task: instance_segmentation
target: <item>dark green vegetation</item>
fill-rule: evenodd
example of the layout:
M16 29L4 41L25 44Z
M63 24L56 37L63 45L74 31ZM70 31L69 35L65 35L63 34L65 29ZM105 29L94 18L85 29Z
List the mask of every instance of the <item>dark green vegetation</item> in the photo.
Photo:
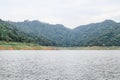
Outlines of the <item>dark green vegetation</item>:
M40 22L36 20L32 21L25 20L24 22L16 22L6 21L0 20L0 41L13 42L18 42L33 43L46 46L60 46L65 47L82 46L120 46L120 23L117 23L111 20L106 20L100 23L94 23L86 25L78 26L77 28L73 29L69 29L64 26L60 24L53 25L51 24Z
M17 26L15 27L29 34L36 36L43 36L48 39L56 43L55 47L56 46L67 46L69 44L68 39L70 31L71 30L67 28L62 25L58 24L54 25L49 24L40 22L36 20L32 21L25 20L24 22L8 22L11 24L15 26Z
M34 36L25 32L23 32L23 31L18 29L18 28L13 25L10 24L10 23L0 20L0 41L5 41L9 43L10 42L21 42L32 43L36 43L42 45L48 46L49 44L51 46L55 44L53 43L49 40L44 38L45 37L39 36L35 36L34 34Z
M34 21L29 21L27 20L23 22L10 22L9 20L9 23L15 26L20 30L29 34L32 34L34 36L43 36L48 39L54 42L56 44L53 46L120 46L120 23L117 23L111 20L106 20L100 23L94 23L86 25L78 26L77 28L73 29L69 29L65 27L64 26L59 24L53 25L45 23L40 22L36 20Z
M93 23L88 25L80 26L74 29L73 31L75 35L73 35L77 37L73 39L76 39L77 44L74 45L81 46L120 46L120 24L115 22L111 20L106 20L100 23Z

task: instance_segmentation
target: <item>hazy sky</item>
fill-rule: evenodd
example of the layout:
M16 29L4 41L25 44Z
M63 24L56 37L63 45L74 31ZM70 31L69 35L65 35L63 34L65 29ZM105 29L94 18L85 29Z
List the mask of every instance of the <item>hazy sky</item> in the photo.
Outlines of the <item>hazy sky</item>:
M21 21L26 20L24 19L34 20L38 20L42 22L45 22L53 24L62 24L70 28L72 28L76 27L80 25L86 24L94 22L98 22L102 21L106 19L111 19L120 22L120 0L0 0L0 18L4 20Z

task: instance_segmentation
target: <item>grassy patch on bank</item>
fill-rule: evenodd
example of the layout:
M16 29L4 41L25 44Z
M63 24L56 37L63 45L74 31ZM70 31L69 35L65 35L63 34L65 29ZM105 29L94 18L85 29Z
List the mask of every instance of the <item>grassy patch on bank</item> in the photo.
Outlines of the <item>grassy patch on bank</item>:
M58 47L55 49L62 50L120 50L120 46L114 46L104 47L98 46L94 46L92 47Z
M8 42L0 41L0 50L53 50L53 48L51 47L43 46L37 45L39 44L30 43L26 43L12 42Z
M0 41L0 50L120 50L120 46L116 46L104 47L97 46L89 47L59 47L45 46L41 46L37 44L31 43L26 43L14 42L10 42Z

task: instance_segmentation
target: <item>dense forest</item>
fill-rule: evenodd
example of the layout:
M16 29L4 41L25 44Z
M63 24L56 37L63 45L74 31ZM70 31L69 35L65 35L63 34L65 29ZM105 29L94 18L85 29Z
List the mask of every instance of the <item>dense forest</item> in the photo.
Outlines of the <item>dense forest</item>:
M94 23L87 25L80 26L74 29L73 32L75 35L73 36L76 36L76 40L75 42L78 42L73 44L73 45L80 46L120 46L120 24L115 22L111 20L106 20L100 23ZM73 38L74 39L75 41L75 38Z
M56 44L52 43L53 42L47 39L42 36L35 36L34 34L34 36L30 34L26 34L28 33L22 31L22 30L17 29L15 26L8 23L4 21L0 20L0 41L4 41L8 42L12 41L10 42L23 42L30 43L34 43L47 46L50 45L51 46Z
M67 46L65 47L72 46L120 46L120 23L118 23L114 21L110 20L106 20L102 22L98 23L94 23L86 25L78 26L77 28L71 29L67 28L63 25L61 24L57 24L55 25L41 22L36 20L32 21L26 20L22 22L18 22L6 21L0 20L0 40L3 40L7 42L12 41L19 42L36 43L41 45L50 46Z

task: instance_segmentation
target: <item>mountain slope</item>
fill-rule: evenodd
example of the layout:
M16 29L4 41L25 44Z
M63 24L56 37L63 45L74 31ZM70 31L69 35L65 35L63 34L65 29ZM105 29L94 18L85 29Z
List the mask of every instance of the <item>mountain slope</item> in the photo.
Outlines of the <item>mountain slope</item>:
M98 23L94 23L86 25L80 26L76 27L78 28L73 29L69 29L65 27L64 26L59 24L55 25L50 24L37 21L36 19L35 21L31 21L17 22L8 22L11 24L15 26L16 26L16 28L21 30L29 34L32 34L34 36L43 36L48 39L56 43L57 46L120 46L120 23L116 23L115 21L110 20L106 20L102 22Z
M87 25L81 26L78 27L73 30L73 33L78 35L73 35L77 37L77 39L75 40L80 41L76 44L78 45L89 46L93 45L98 46L106 45L110 45L110 40L111 41L115 42L117 41L114 41L114 38L120 34L120 25L117 25L119 24L111 20L106 20L100 23L95 23ZM116 38L118 42L120 40L119 38ZM111 45L115 45L117 44L113 44ZM108 42L109 44L107 44Z
M52 44L56 45L49 40L44 38L45 37L39 36L41 37L30 35L32 34L27 34L27 33L20 30L15 27L15 24L14 26L11 24L10 24L7 22L0 20L0 41L4 41L8 42L12 41L13 42L23 42L32 43L36 43L42 45L54 45Z
M43 36L48 39L58 44L58 45L65 46L66 46L67 42L68 39L66 39L68 35L69 32L70 34L70 29L67 28L60 24L52 25L53 24L43 23L36 20L32 21L28 21L26 20L23 22L8 22L13 25L14 25L19 29L27 33L37 36Z

